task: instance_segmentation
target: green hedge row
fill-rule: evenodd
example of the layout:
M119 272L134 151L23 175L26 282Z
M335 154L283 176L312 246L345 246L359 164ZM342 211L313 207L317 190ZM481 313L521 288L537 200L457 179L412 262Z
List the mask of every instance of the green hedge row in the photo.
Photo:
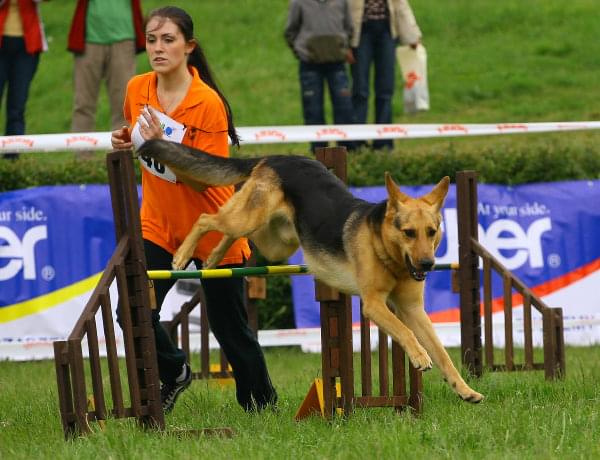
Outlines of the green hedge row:
M399 143L393 152L377 153L368 150L352 153L348 163L349 184L357 186L382 185L384 171L390 171L397 183L409 185L430 184L435 183L445 175L450 175L453 180L457 170L478 170L480 182L507 184L600 178L600 149L596 148L599 137L595 135L563 136L550 135L536 138L504 139L466 141L458 140L429 143L414 141ZM104 154L99 154L86 158L75 157L71 154L61 154L51 157L46 154L23 155L16 161L0 161L0 192L42 185L97 183L106 183L107 179ZM275 277L268 280L268 298L259 304L259 328L264 329L294 328L289 277ZM243 147L237 155L245 155ZM264 264L265 260L259 260L258 264Z
M350 154L348 165L349 184L357 186L382 185L385 171L390 171L399 184L414 185L435 183L445 175L450 175L453 180L457 171L470 169L478 171L480 182L509 184L600 178L600 149L596 147L600 141L600 136L594 134L579 136L566 136L550 135L543 137L514 139L510 138L472 141L465 139L422 144L417 141L398 143L394 152L374 152L368 149ZM23 154L17 161L0 160L0 192L42 185L97 183L106 183L107 179L104 155L99 153L85 159L67 153L63 154ZM242 148L236 155L249 156Z
M409 185L435 184L445 175L449 175L454 183L456 172L464 170L474 170L478 172L480 182L513 185L527 183L600 178L600 150L593 139L570 144L566 141L542 140L525 144L521 143L499 142L489 145L482 143L445 142L425 147L407 148L405 152L398 150L391 154L374 154L370 152L364 152L352 157L349 163L349 181L352 185L363 186L382 184L384 171L390 171L397 183Z

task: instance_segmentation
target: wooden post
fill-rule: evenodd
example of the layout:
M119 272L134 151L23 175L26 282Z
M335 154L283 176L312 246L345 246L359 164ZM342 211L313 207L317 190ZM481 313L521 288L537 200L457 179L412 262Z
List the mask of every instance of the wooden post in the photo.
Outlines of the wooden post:
M321 314L321 335L322 357L323 389L326 417L332 417L338 405L336 398L336 379L340 377L341 401L345 416L350 415L353 409L352 402L354 398L353 366L352 321L351 296L345 295L317 281L315 289L315 299L320 302ZM320 161L345 183L347 179L346 166L346 149L342 147L316 148L316 159Z
M472 246L472 240L478 240L477 199L477 173L472 171L457 172L456 183L460 274L460 312L461 334L461 348L462 362L472 375L482 376L481 316L480 309L480 287L478 261L479 259Z
M129 377L131 383L137 384L130 387L132 399L142 406L147 406L147 413L135 413L140 425L164 430L164 417L160 396L160 387L154 333L152 325L150 302L146 269L146 263L141 235L141 223L139 215L139 201L131 151L116 151L107 154L107 163L117 242L125 234L129 238L129 250L125 256L124 267L117 279L121 278L120 294L127 293L128 299L120 299L121 307L130 311L123 312L130 322L131 330L124 330L124 335L132 338L126 345L130 364L137 374Z

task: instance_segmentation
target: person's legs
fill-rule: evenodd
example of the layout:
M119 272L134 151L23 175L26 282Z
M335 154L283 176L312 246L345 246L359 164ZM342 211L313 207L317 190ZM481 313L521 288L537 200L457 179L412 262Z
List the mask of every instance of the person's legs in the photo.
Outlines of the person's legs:
M344 62L327 64L326 80L327 79L329 91L332 103L334 122L336 124L352 124L354 121L354 117L350 87L348 76ZM353 150L355 142L351 141L343 141L338 143L340 146L344 146L348 149Z
M3 40L0 49L0 104L1 104L4 91L6 85L8 81L8 76L11 69L13 56L12 55L13 49L10 45L10 41ZM16 159L19 155L16 153L5 153L1 158L8 159ZM6 135L6 126L4 135Z
M258 342L248 324L247 314L244 304L243 278L224 278L222 279L203 279L202 282L207 302L208 321L213 332L232 367L236 385L236 395L238 403L247 411L252 410L260 410L269 405L274 405L277 400L277 394L271 382L262 350ZM236 266L232 265L223 268Z
M8 46L12 48L10 69L8 73L7 104L6 135L20 135L25 133L25 109L31 82L37 69L39 61L39 53L33 54L27 53L24 40L19 37L4 37L3 40Z
M97 105L101 81L105 73L105 57L109 47L105 45L86 43L84 54L76 54L74 58L73 81L73 108L71 128L71 132L88 132L95 131L95 125Z
M395 66L396 61L395 50L396 46L390 32L388 21L382 21L378 24L377 43L374 52L375 82L374 84L375 96L375 123L388 124L392 123L393 109L393 97L395 86ZM384 148L393 148L393 140L389 139L377 140L373 142L373 148L377 149Z
M155 333L155 337L160 378L162 382L169 383L173 383L177 377L181 374L183 365L186 361L185 353L175 345L160 322L160 311L164 300L171 287L175 284L175 280L154 280L154 288L156 299L156 309L152 311L152 320ZM171 269L172 254L155 244L147 240L144 240L144 249L146 260L148 270Z
M351 65L352 83L352 101L355 121L359 124L363 124L367 122L369 94L370 86L370 69L373 58L373 36L369 22L365 22L362 27L360 41L358 47L353 50L355 63Z
M111 130L116 130L127 124L123 115L123 103L125 96L128 81L135 75L136 68L135 45L134 40L126 40L121 42L110 44L107 63L106 81L111 112Z
M12 60L10 49L7 45L6 40L3 40L0 49L0 104L1 104L5 86L8 80L8 73L11 66Z
M168 384L173 384L182 371L183 366L186 361L185 353L175 345L160 322L160 310L163 302L168 292L176 281L173 280L154 280L154 287L156 299L156 309L152 311L152 322L154 330L160 381ZM171 269L172 254L148 240L144 240L144 249L148 270ZM118 305L117 310L117 320L121 325L120 316L120 309Z
M307 125L320 125L325 124L324 111L324 86L322 70L319 64L311 64L300 61L299 66L299 75L301 90L303 111L304 123ZM314 142L310 144L313 153L317 147L327 147L327 142Z

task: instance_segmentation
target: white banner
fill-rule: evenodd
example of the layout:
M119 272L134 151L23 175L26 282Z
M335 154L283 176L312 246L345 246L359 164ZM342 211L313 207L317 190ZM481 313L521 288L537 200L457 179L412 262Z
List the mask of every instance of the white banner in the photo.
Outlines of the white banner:
M576 122L505 123L487 124L384 124L342 125L276 126L242 127L236 128L242 144L299 143L317 141L344 141L374 139L399 139L451 137L528 133L535 133L600 129L600 121L582 121ZM112 149L110 132L92 132L88 133L73 133L9 136L0 136L0 152L43 152L93 150L107 151Z

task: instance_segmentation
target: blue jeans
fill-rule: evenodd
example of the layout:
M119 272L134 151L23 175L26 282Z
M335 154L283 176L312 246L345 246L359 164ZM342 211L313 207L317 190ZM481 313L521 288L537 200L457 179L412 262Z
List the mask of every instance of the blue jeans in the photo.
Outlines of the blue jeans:
M324 103L324 83L327 82L333 110L334 124L353 124L353 116L352 102L349 81L344 62L315 64L300 61L299 68L299 74L301 89L304 121L306 125L320 125L325 124ZM312 142L311 147L313 152L318 147L326 147L328 142ZM351 148L353 142L340 142L339 145Z
M367 122L368 107L370 87L370 67L374 64L375 122L385 124L392 123L392 101L395 85L395 65L396 61L395 52L396 44L390 33L389 20L373 20L362 23L360 42L358 47L354 49L355 64L351 66L353 84L352 91L352 99L356 123L363 124ZM376 140L372 143L374 148L393 148L393 140Z
M16 37L4 36L2 39L2 45L0 48L0 101L3 95L6 84L8 83L6 107L7 107L6 120L5 135L21 135L25 133L25 108L29 90L30 84L36 72L39 60L39 53L33 54L27 53L23 37Z

